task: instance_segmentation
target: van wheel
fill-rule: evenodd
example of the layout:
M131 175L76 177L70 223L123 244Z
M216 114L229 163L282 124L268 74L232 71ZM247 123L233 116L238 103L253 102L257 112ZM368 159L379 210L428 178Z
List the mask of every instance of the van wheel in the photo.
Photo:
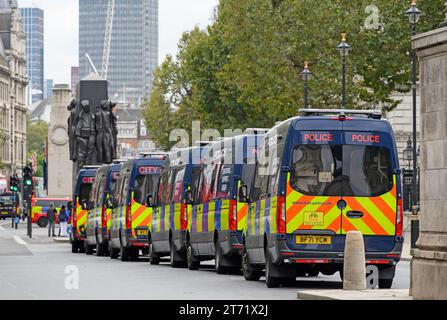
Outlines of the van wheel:
M171 267L175 268L179 268L183 266L183 263L180 261L176 260L177 252L176 254L174 242L175 241L171 240L170 251L170 261Z
M138 261L139 257L139 249L137 248L130 248L129 253L130 257L130 261L134 262Z
M188 242L187 253L187 261L188 269L191 270L198 270L200 267L200 260L199 260L194 256L191 244L189 243Z
M269 254L267 249L266 248L265 255L265 262L266 260L265 266L265 270L266 286L269 288L276 288L280 286L281 280L281 279L277 277L273 277L272 274L273 263L271 261L270 254Z
M85 251L86 255L93 255L94 251L94 246L89 245L88 246L87 241L85 241Z
M48 225L48 219L46 217L42 217L37 221L37 225L41 228L46 228Z
M120 259L122 262L126 262L129 261L130 257L130 255L129 248L125 247L121 244L120 247Z
M245 280L250 281L259 281L262 275L262 271L258 270L256 270L249 262L247 253L244 249L244 253L242 257L242 272L245 279Z
M149 245L149 261L151 265L159 265L160 263L160 257L153 252L153 246L151 242Z
M77 241L73 241L71 244L72 248L72 253L75 253L73 254L79 253L79 243Z
M217 274L225 274L229 272L228 268L222 265L222 260L226 258L223 255L221 247L218 241L217 241L215 245L215 270Z
M98 243L97 241L96 248L96 255L99 257L105 256L105 249L103 245Z
M82 254L86 253L85 242L86 241L80 241L79 243L78 241L79 251Z
M379 289L391 289L393 284L393 280L395 279L379 279Z
M111 259L113 260L118 259L119 255L119 249L116 249L112 247L111 243L110 242L109 249L109 254Z
M307 273L308 277L318 277L319 273L320 273L319 269L315 268L311 268Z

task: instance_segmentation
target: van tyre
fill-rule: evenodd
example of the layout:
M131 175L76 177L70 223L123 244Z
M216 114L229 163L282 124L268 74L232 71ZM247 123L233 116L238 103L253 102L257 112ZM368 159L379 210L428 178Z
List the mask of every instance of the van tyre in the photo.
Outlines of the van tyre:
M86 241L85 242L85 251L86 255L93 255L94 251L94 246L88 245Z
M101 244L100 245L97 241L96 248L96 255L99 257L105 256L106 253L105 246Z
M171 240L170 251L170 261L171 267L176 268L180 268L184 266L185 264L185 262L180 260L179 262L178 258L178 254L175 250L174 240Z
M85 242L86 241L82 241L78 242L79 249L79 253L83 254L86 253Z
M222 263L225 258L222 251L221 247L218 241L217 241L215 245L215 270L217 274L224 274L228 273L229 269L226 267L222 265Z
M272 276L272 270L274 267L273 263L272 263L270 255L267 249L266 248L265 255L265 272L266 286L269 288L276 288L280 286L281 282L281 278L276 277Z
M74 254L79 253L79 242L75 241L74 240L71 244L72 248L72 253Z
M130 261L134 262L138 261L139 257L139 249L137 248L130 248L129 251Z
M187 251L187 263L188 269L194 271L194 270L198 270L200 267L200 260L199 260L194 256L191 244L189 243L188 242Z
M41 228L46 228L48 225L48 219L46 217L42 217L37 221L37 225Z
M395 279L379 279L379 289L391 289L393 284L393 280Z
M245 280L250 281L259 281L262 275L262 271L258 270L255 269L253 265L249 263L248 256L247 252L244 249L244 253L242 257L242 272L245 279Z
M126 262L129 261L130 257L130 255L129 248L125 247L121 244L120 247L120 259L122 262Z
M121 250L113 248L110 244L109 249L109 255L112 260L118 259L119 257L119 251Z
M149 251L148 255L149 257L149 261L151 265L159 265L160 263L160 257L156 254L154 253L153 249L153 245L151 242L149 245Z

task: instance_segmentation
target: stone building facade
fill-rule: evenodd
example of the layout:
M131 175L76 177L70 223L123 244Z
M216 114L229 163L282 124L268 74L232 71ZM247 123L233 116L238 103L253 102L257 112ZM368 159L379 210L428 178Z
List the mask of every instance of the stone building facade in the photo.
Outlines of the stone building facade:
M0 0L0 174L7 178L15 171L20 173L26 160L26 118L27 114L26 99L26 90L28 83L26 67L26 38L23 28L22 19L17 4L17 0Z

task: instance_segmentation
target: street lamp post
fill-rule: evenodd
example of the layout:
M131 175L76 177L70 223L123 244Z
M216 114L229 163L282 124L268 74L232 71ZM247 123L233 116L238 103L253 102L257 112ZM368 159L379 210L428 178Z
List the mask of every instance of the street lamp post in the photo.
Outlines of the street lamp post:
M417 185L417 86L417 56L416 51L414 48L412 51L412 82L413 104L413 156L413 167L412 190L412 203L411 203L413 211L415 211L415 207L417 204L416 196L417 196L416 183ZM416 0L413 0L410 8L406 12L412 27L412 36L416 35L416 26L420 18L421 12L416 6Z
M346 33L342 33L342 39L341 43L337 46L337 50L339 51L342 58L342 107L345 108L347 104L346 100L346 60L348 55L351 50L352 49L350 45L348 44L346 39L347 35Z
M311 71L309 69L309 65L307 61L305 61L303 70L300 74L304 81L304 108L307 109L309 108L308 91L308 80L310 80L311 79L313 75Z

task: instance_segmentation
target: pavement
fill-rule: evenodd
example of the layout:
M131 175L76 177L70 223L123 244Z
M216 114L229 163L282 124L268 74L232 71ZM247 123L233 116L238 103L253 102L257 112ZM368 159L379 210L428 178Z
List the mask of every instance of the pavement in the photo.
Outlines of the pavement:
M47 229L33 228L33 239L26 238L26 224L21 224L18 231L12 229L9 221L0 221L0 265L2 270L0 278L0 300L22 299L41 300L90 300L97 299L112 300L116 299L133 300L284 300L296 300L298 291L340 294L342 283L338 274L331 276L320 276L313 278L298 278L296 282L285 287L274 289L267 289L263 277L260 281L252 282L245 281L241 274L217 275L213 269L213 262L208 262L198 271L171 268L165 260L158 266L151 266L147 259L142 258L136 263L125 263L105 257L87 256L83 254L72 254L66 239L47 238ZM409 290L410 267L406 260L398 264L393 290Z
M392 290L366 290L362 291L352 290L317 290L299 291L296 297L300 300L413 300L409 293L409 289L402 289L400 290L394 289Z

